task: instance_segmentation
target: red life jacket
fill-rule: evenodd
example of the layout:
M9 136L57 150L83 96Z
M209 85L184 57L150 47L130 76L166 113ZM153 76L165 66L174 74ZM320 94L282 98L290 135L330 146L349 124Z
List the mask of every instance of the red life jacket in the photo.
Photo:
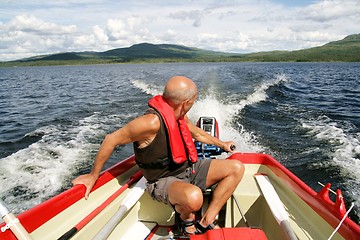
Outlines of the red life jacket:
M184 118L176 120L176 118L173 110L160 94L149 100L148 105L156 110L161 116L166 126L167 131L169 138L169 143L171 151L173 161L178 164L182 163L188 160L188 156L192 163L197 162L198 158L196 149L189 129Z

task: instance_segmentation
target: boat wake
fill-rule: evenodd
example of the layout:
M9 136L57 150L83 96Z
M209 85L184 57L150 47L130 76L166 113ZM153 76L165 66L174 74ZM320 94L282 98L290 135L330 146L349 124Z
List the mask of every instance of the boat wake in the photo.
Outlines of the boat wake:
M55 195L61 191L71 186L70 182L78 172L91 166L100 143L99 138L101 139L106 134L106 130L105 126L118 124L119 120L127 116L109 116L105 118L99 113L98 113L68 125L51 125L43 127L29 133L24 137L41 136L40 140L23 149L16 152L11 155L1 159L0 177L1 183L0 198L5 201L10 209L15 213L19 213L34 206Z
M145 93L153 96L161 94L163 91L163 86L156 85L147 83L143 81L139 80L131 80L131 84L136 88L137 88L143 92Z
M351 196L357 206L360 206L360 180L358 177L360 170L360 141L358 140L359 136L354 136L350 131L356 126L350 126L346 122L340 123L333 120L325 115L323 115L313 120L303 121L302 126L308 131L308 135L315 138L319 141L323 142L332 149L325 153L331 161L330 161L325 164L339 166L341 176L348 180L343 184L346 188L346 194Z
M220 138L227 141L231 140L235 142L237 147L237 151L246 152L263 152L264 148L258 143L254 134L245 130L241 124L233 120L241 111L244 107L261 102L266 100L268 96L266 92L270 87L288 81L285 75L277 75L275 78L265 82L260 83L259 85L254 87L253 91L244 96L242 99L237 96L229 96L222 99L216 97L221 95L216 92L217 87L207 86L208 92L200 92L197 100L188 114L194 125L199 117L204 116L214 117L217 119L219 126ZM161 94L164 86L154 85L146 83L140 80L134 80L130 82L136 87L140 89L143 92L153 96ZM211 84L215 84L212 81Z

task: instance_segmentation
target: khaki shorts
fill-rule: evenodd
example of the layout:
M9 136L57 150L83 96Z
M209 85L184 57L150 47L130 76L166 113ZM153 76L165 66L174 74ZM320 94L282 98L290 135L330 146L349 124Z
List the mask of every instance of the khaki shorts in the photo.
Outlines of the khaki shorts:
M211 161L212 160L206 160L202 159L197 161L194 165L195 172L196 173L192 174L192 168L190 167L183 172L175 176L171 176L163 178L161 178L157 181L153 183L147 183L147 187L146 191L149 193L152 198L163 203L171 205L168 200L168 186L175 181L181 181L185 182L190 183L198 187L204 192L206 191L206 180Z

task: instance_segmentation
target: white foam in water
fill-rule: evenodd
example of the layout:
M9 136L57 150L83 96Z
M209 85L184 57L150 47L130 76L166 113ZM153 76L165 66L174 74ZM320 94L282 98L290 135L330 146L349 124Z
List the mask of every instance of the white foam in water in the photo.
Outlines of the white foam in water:
M266 100L267 98L266 90L270 87L287 80L285 75L277 75L276 78L271 81L265 82L255 88L253 93L249 95L243 100L235 104L230 103L228 104L222 104L221 102L211 95L207 95L205 98L197 100L192 108L189 112L188 115L194 125L199 117L204 116L215 117L219 124L220 138L223 140L234 141L237 146L237 151L248 152L260 152L264 149L256 141L255 137L251 132L247 132L240 126L241 131L235 129L230 125L235 115L239 113L245 106L257 103ZM145 83L140 80L133 80L132 84L144 92L153 96L162 93L163 86L155 86Z
M233 140L237 146L237 151L248 152L263 152L263 147L258 144L254 135L250 132L245 131L242 126L238 126L241 130L234 129L231 125L233 119L245 106L257 103L266 100L267 98L266 90L270 87L279 84L279 83L288 81L286 75L280 74L270 81L264 82L254 89L253 93L249 95L244 99L236 103L223 104L211 94L202 99L198 99L188 114L188 115L194 125L199 117L204 116L215 117L217 120L219 125L220 139L228 141ZM155 85L155 86L148 84L140 80L131 80L132 84L144 92L153 96L162 93L164 86Z
M0 197L4 199L10 209L17 213L34 206L40 203L60 190L64 185L65 181L72 179L76 169L77 164L92 160L89 153L96 147L88 140L97 135L105 134L99 124L101 115L94 115L80 121L78 125L71 128L59 126L49 126L43 127L27 135L43 135L42 139L19 151L5 158L1 159L0 178L3 185L1 186Z
M328 144L332 146L333 150L332 150L327 153L332 161L332 163L337 165L341 167L341 174L349 179L347 183L348 187L347 191L353 195L353 199L357 199L356 205L360 206L360 181L359 177L360 171L360 142L359 140L360 136L355 136L351 134L346 132L340 124L326 116L321 116L320 118L315 120L309 121L303 121L302 125L304 128L309 130L309 134L313 136L322 141L328 142Z
M215 117L219 125L220 139L224 141L234 141L236 144L236 151L247 152L258 152L262 151L262 147L258 145L253 135L243 130L240 132L232 127L231 124L233 117L238 113L239 109L238 105L227 105L221 103L213 97L208 95L205 99L201 99L197 100L192 108L189 112L188 115L192 122L195 124L198 119L202 116Z
M157 86L151 85L140 80L131 80L131 82L135 87L139 89L145 93L146 93L153 96L157 95L162 94L163 90L163 86L155 85Z
M249 94L247 97L236 104L231 106L232 110L236 110L235 111L235 113L242 110L245 106L255 104L264 101L268 98L266 91L272 86L278 85L280 83L287 82L288 80L287 76L283 74L279 74L275 76L275 78L269 81L263 82L258 86L254 89L253 93Z

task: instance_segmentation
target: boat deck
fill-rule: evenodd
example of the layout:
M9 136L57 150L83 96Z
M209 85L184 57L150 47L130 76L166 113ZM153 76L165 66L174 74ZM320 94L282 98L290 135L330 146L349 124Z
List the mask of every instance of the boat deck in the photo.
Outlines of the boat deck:
M245 166L245 175L232 196L223 207L218 217L218 221L223 229L235 229L234 231L241 229L248 229L247 224L254 229L261 229L269 240L275 240L288 239L274 217L268 204L263 195L254 175L260 173L268 176L278 195L289 217L290 226L298 239L328 239L333 232L339 219L333 214L325 213L326 207L322 203L315 201L313 196L295 182L294 178L272 163L260 164L258 160L242 160ZM33 239L50 240L57 239L77 224L123 185L139 170L137 166L131 165L129 169L118 174L111 176L111 171L101 178L109 180L99 183L99 187L92 192L88 200L82 199L83 193L75 189L66 192L53 201L34 209L45 214L44 208L54 211L58 208L55 204L61 204L61 210L43 224L29 232ZM145 192L136 203L126 214L110 235L107 240L132 239L159 239L170 234L168 229L176 225L175 218L175 213L171 207L154 200ZM70 239L75 240L92 239L103 227L119 208L127 194L132 190L132 186L126 190ZM348 239L355 239L346 226L344 226L345 238L337 232L331 240ZM325 214L332 217L332 221L337 223L332 226L324 218ZM69 200L69 206L64 208L64 203L59 202L75 197L80 200ZM315 203L320 211L315 211L309 202ZM208 239L206 234L204 238L193 237L190 239ZM234 156L245 159L248 155ZM260 157L266 159L265 155Z
M245 164L246 169L244 177L235 191L233 195L239 203L241 210L245 215L246 220L250 227L262 229L265 233L268 239L273 240L285 239L287 238L274 218L268 205L261 193L253 174L263 173L268 175L288 213L290 218L290 224L299 239L327 239L334 229L318 215L301 199L290 189L277 179L275 174L266 166L257 164ZM175 225L175 213L172 208L162 203L153 200L146 192L138 202L128 213L108 238L109 240L128 239L146 239L149 235L157 226L161 226L160 231L153 235L151 239L157 239L169 234L167 228ZM74 236L73 239L81 239L88 238L95 235L117 210L121 203L123 197L120 197L95 218L92 223L88 224L85 228ZM222 226L227 228L238 227L247 227L247 226L233 198L230 198L219 215L219 222ZM104 198L104 188L91 194L93 198ZM332 239L343 239L338 233ZM111 185L120 183L116 180L115 183L107 183ZM82 205L83 200L78 204Z

